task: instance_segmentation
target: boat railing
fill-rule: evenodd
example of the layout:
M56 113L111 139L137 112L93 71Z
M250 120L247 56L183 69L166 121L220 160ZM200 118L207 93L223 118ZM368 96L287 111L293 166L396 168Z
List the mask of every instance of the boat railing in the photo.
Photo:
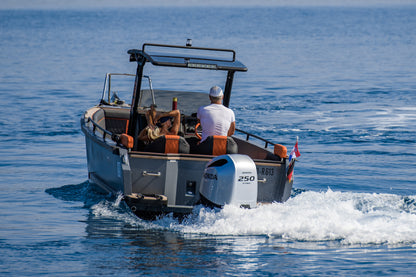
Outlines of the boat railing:
M144 43L142 47L142 52L149 53L147 49L152 48L158 48L159 51L165 48L169 50L168 54L157 53L158 56L169 57L180 57L189 60L195 58L206 60L226 61L233 62L236 60L236 52L231 49L212 48L202 47L198 47L192 46L192 40L188 38L186 46L173 45L160 44L148 43ZM190 53L209 54L219 54L219 56L214 56L210 58L208 57L202 58L204 57L198 56L190 55ZM172 55L175 49L179 49L184 51L177 53L182 55ZM222 56L220 53L225 54L231 54L232 58L227 58L226 56ZM185 53L186 52L189 54L185 55Z
M86 121L86 123L91 122L93 126L93 132L95 135L96 129L98 129L103 132L103 136L102 137L105 142L107 134L109 137L113 139L114 135L113 133L100 126L90 117L88 117Z
M236 131L245 135L246 137L245 141L249 141L250 137L257 139L265 143L264 148L266 148L267 149L269 145L275 146L274 145L276 144L272 142L263 138L248 132L244 131L240 129L236 128ZM105 142L106 136L108 136L113 139L114 138L114 134L111 132L100 126L90 117L88 118L87 119L87 123L90 122L92 123L93 127L93 133L95 134L96 129L98 129L103 132L103 136L102 137Z
M273 146L276 144L272 142L256 135L250 133L237 128L236 127L236 131L237 131L246 135L246 141L249 141L250 137L256 138L256 139L260 140L265 143L264 148L267 148L269 144Z

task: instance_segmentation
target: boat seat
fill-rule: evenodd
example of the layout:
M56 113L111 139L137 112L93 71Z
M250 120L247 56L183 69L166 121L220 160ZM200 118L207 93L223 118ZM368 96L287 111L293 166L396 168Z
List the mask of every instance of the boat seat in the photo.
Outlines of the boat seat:
M152 142L145 146L144 151L148 152L167 153L189 153L190 146L189 145L187 141L183 137L176 135L165 135L158 138Z
M221 136L209 136L206 140L201 143L197 146L197 151L199 154L212 155L218 156L219 155L230 154L234 154L238 153L238 148L237 143L231 138L233 137Z
M128 119L110 118L106 118L105 123L106 121L106 129L111 132L114 133L119 134L126 133L128 127L129 121Z
M127 132L130 116L129 112L128 114L125 109L105 109L105 121L106 129L111 132L117 134L127 133Z

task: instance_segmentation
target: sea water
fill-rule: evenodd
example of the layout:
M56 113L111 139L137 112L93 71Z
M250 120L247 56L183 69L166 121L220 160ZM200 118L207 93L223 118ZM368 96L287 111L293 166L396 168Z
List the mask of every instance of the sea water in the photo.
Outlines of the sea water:
M0 274L20 276L50 275L55 276L164 275L197 276L347 275L413 275L416 268L416 31L416 5L364 6L355 7L296 6L146 7L119 8L0 10L0 16L0 193ZM153 222L139 220L126 208L119 195L100 195L88 182L84 139L78 122L85 109L98 103L106 72L135 73L135 63L130 63L126 51L148 42L184 45L188 37L194 45L235 49L238 57L248 68L248 73L236 73L231 105L236 114L238 127L287 146L290 152L298 137L301 156L296 164L292 197L285 203L274 203L249 210L228 206L221 210L212 210L199 206L181 223L168 215ZM170 76L172 82L180 85L182 79L179 71Z

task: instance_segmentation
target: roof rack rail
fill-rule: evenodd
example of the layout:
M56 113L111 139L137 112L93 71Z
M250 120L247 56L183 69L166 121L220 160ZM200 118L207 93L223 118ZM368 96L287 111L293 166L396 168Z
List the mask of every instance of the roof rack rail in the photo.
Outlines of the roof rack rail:
M232 59L218 59L221 61L234 62L236 57L236 53L234 50L230 49L213 48L201 47L188 46L172 45L160 44L148 43L144 43L142 47L142 51L146 53L146 47L156 47L165 48L184 49L200 50L204 51L223 52L233 53L232 54ZM192 56L188 56L190 57L182 57L185 58L192 58Z

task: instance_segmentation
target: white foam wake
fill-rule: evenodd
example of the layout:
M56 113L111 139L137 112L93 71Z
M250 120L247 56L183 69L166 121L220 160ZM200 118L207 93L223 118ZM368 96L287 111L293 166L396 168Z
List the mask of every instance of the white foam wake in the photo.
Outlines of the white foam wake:
M336 192L329 189L325 192L316 192L308 191L291 198L287 202L262 205L255 209L244 209L233 206L227 206L221 210L213 210L200 206L196 207L192 215L182 222L176 220L170 217L165 217L151 223L139 220L138 225L145 228L160 228L187 234L228 235L264 235L281 238L288 241L338 241L342 244L409 244L416 244L416 196L405 197L391 194L376 194Z
M256 209L248 210L232 206L226 206L223 210L215 212L205 208L196 209L194 214L189 220L179 224L170 224L173 229L186 233L198 233L216 235L260 235L277 236L289 241L324 241L337 240L344 244L353 244L386 243L390 244L403 243L416 243L416 197L404 197L388 194L372 194L335 192L329 190L325 192L305 192L290 199L284 204L277 203L260 206Z

